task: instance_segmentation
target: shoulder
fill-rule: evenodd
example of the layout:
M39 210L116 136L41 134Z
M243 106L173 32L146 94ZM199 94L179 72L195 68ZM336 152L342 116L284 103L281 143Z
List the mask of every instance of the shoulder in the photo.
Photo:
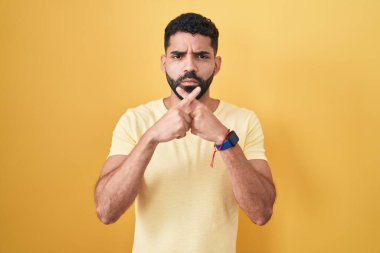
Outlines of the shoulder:
M158 99L150 101L127 109L124 113L122 117L127 118L132 118L136 120L141 119L139 120L144 120L155 119L165 113L166 108L165 107L163 103L162 99Z
M239 119L248 119L253 120L257 119L257 114L253 110L236 105L222 100L220 100L220 107L218 112L221 116L226 117L231 117Z
M150 127L159 119L164 112L164 106L161 99L157 99L159 100L154 100L134 107L128 108L121 116L116 126L116 132L120 132L125 133L127 132L136 140ZM160 102L162 104L160 107Z

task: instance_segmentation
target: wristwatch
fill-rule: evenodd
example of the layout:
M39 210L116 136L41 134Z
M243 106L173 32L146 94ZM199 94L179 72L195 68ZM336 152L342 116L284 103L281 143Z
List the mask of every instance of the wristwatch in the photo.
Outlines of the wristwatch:
M227 137L224 143L219 145L215 144L216 149L219 150L225 150L229 148L233 147L238 143L239 139L235 132L236 131L231 131Z

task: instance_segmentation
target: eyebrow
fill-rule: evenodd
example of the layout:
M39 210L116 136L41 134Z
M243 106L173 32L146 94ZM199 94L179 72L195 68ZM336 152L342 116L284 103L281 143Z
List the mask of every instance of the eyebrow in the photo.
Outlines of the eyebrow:
M186 51L181 51L175 50L169 53L172 55L182 55L186 53ZM210 55L210 53L206 51L197 51L199 52L195 52L192 54L199 55Z
M185 53L184 51L178 51L176 50L169 53L172 55L181 55Z
M193 54L200 55L210 55L210 53L206 51L198 51L200 52L196 52Z

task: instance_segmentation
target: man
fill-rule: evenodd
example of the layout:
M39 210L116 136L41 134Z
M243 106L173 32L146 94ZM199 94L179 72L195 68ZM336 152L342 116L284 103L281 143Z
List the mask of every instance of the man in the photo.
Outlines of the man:
M262 130L258 119L253 112L210 97L209 87L215 74L220 70L221 58L217 56L218 38L218 31L212 21L198 14L186 13L172 20L165 29L165 55L161 55L161 66L171 88L170 96L127 110L116 125L113 135L111 150L102 170L95 189L95 194L98 216L103 223L108 224L115 223L135 200L136 219L133 252L219 252L235 252L238 220L238 206L240 206L254 223L262 226L270 219L276 194L271 174L264 151ZM216 156L214 150L218 149Z

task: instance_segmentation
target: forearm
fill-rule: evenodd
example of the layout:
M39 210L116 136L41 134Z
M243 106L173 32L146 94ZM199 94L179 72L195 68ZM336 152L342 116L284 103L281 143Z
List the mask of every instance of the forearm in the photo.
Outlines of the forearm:
M265 224L270 218L272 214L272 210L275 199L275 188L271 180L267 178L255 169L246 158L240 146L236 144L236 146L220 152L221 155L228 169L235 197L240 206L254 223L261 225Z
M148 132L139 141L121 165L116 169L110 172L99 179L96 188L97 213L100 219L106 224L114 223L129 207L137 196L139 187L141 182L146 168L149 163L157 145L157 142L153 141Z

